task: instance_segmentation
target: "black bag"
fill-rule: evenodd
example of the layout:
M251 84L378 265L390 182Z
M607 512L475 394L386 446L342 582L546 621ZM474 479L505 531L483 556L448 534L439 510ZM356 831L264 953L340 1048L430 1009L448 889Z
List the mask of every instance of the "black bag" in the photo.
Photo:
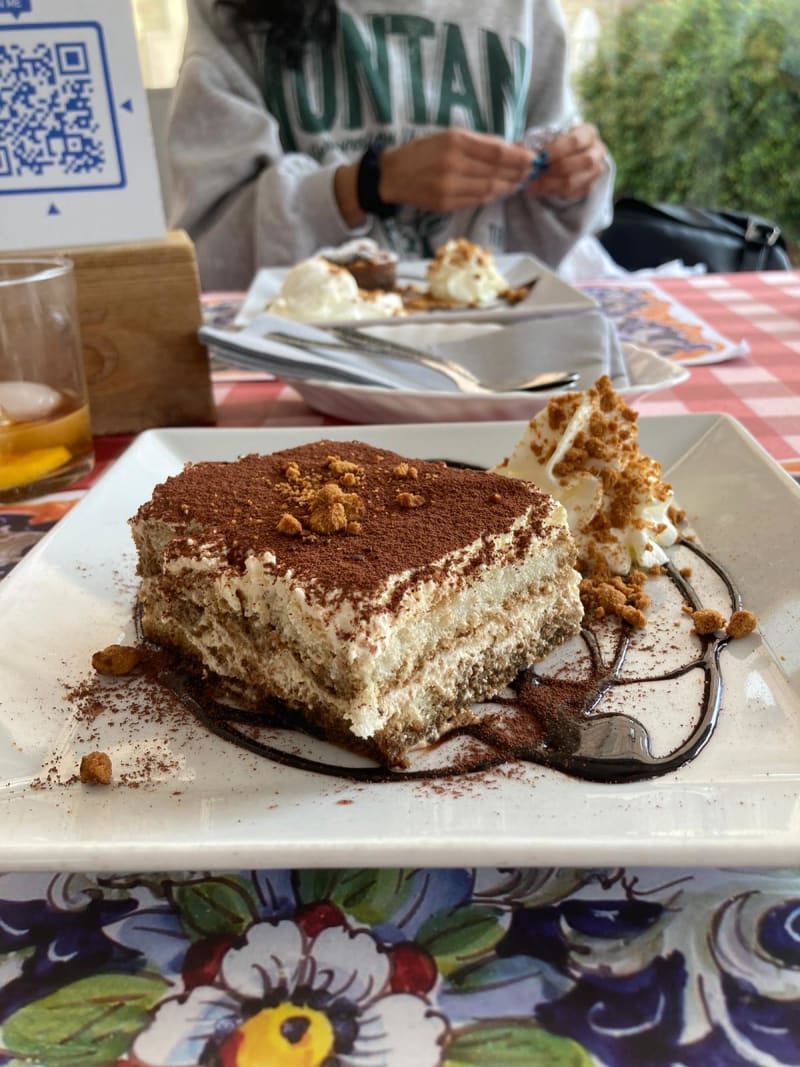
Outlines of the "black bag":
M633 198L621 198L615 205L613 223L598 238L616 262L629 271L653 267L680 258L687 266L704 262L710 272L736 272L792 269L778 225L758 216L732 211L720 211L683 205L653 204Z

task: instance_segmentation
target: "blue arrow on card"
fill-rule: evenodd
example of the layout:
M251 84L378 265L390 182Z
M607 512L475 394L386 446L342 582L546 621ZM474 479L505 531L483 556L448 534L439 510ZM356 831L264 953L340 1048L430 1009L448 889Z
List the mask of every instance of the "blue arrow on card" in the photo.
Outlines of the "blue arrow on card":
M133 104L131 99L127 99L129 100L124 101L120 106L127 111L132 113L133 109Z
M11 14L15 19L19 18L22 13L30 13L31 9L31 0L0 0L0 14Z
M60 215L60 211L55 203L51 203L47 213L50 216Z

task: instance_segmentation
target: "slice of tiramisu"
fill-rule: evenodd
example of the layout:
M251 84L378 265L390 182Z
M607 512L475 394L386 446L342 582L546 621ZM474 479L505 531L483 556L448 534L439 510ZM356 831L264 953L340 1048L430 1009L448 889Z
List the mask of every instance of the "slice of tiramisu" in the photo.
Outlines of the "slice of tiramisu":
M405 764L409 749L440 734L470 714L469 704L491 697L520 671L577 632L582 617L573 544L562 506L530 484L479 471L454 469L442 463L413 460L360 443L323 441L264 456L250 455L233 462L197 463L159 486L130 522L139 554L141 618L146 638L181 652L188 665L209 674L243 705L254 709L272 697L284 702L298 722L350 747L369 751L386 765Z

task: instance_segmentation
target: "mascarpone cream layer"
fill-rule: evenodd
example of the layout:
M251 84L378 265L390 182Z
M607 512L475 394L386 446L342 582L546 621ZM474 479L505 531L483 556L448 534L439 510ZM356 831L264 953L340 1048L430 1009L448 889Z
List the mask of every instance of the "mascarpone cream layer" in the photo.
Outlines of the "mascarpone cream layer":
M423 569L423 573L400 572L381 585L368 601L351 601L339 589L320 599L289 571L280 572L271 553L248 557L243 573L226 566L213 541L202 546L190 538L171 544L162 575L145 577L141 593L144 633L157 640L170 632L180 634L180 643L218 676L235 678L258 697L270 694L301 705L313 690L318 700L337 710L357 737L370 738L395 715L423 716L429 707L450 703L463 689L463 676L480 663L490 671L509 657L516 662L526 649L535 648L541 620L557 604L569 632L576 631L581 615L573 547L562 506L554 503L541 540L534 541L525 558L517 559L517 543L530 517L520 516L508 532L479 540ZM203 627L193 625L200 613Z

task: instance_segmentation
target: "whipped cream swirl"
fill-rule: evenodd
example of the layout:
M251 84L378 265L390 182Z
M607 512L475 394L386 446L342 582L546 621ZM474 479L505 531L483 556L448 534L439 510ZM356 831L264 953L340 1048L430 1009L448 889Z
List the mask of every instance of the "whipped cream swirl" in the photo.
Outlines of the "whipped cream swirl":
M557 396L533 420L511 454L495 468L495 473L532 482L562 503L578 550L580 567L588 574L601 562L614 574L626 575L634 564L645 569L668 561L664 549L675 542L679 534L672 519L674 503L672 488L662 480L660 464L639 451L637 416L613 390L610 379L604 375L588 391Z
M508 291L510 285L498 270L491 252L462 238L449 240L439 248L428 268L427 277L430 293L435 299L462 305L479 306L491 303L502 293Z

